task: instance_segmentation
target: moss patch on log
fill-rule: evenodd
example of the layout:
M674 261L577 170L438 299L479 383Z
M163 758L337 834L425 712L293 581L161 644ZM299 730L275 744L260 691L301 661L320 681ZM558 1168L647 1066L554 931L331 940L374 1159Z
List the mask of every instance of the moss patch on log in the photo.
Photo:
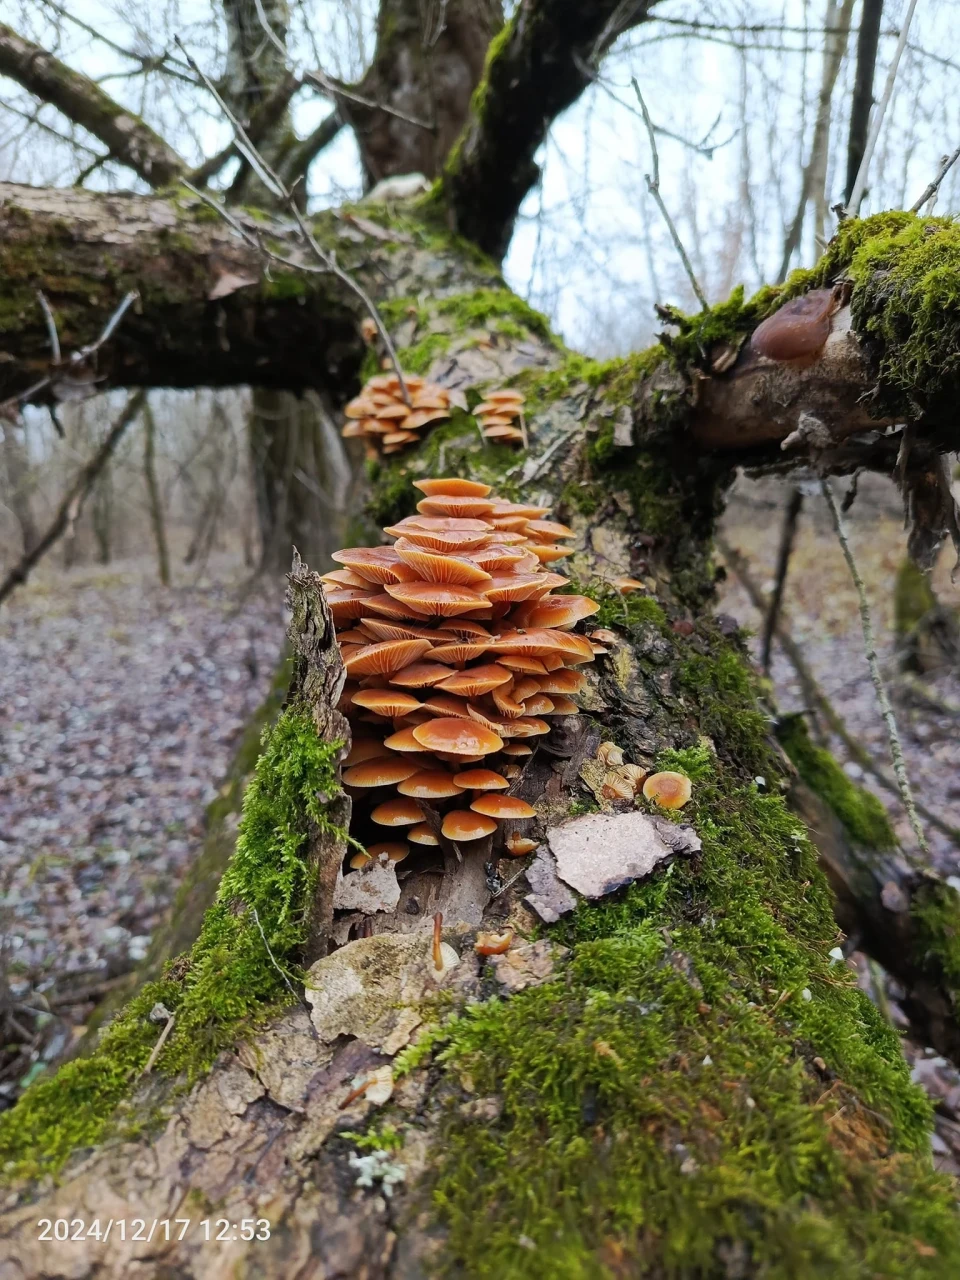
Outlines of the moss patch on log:
M801 715L784 716L777 726L777 737L804 782L824 800L840 821L851 841L860 848L884 851L896 849L897 839L883 804L875 795L851 781L829 751L817 746L811 739Z
M161 980L148 984L106 1029L93 1055L67 1063L53 1076L28 1087L14 1108L0 1116L0 1170L5 1181L57 1171L75 1148L96 1144L111 1130L125 1131L125 1100L131 1096L162 1030L146 1017L158 1002L176 1016L174 1027L154 1066L156 1073L188 1084L209 1068L218 1053L291 999L283 973L297 979L296 958L304 941L314 876L305 854L309 823L344 838L330 823L326 810L339 789L335 764L341 744L320 741L309 714L291 707L264 733L262 751L245 796L237 843L213 906L207 912L198 938L190 951L168 965Z
M704 841L702 854L600 904L586 904L549 932L572 949L571 962L556 982L474 1007L446 1028L447 1044L437 1055L452 1079L468 1080L471 1093L501 1100L498 1120L472 1120L453 1107L443 1134L441 1164L433 1186L435 1211L448 1232L444 1274L472 1277L702 1276L829 1277L949 1277L960 1267L960 1227L949 1182L932 1174L928 1153L929 1102L910 1081L897 1036L829 952L836 940L831 899L808 836L782 801L742 775L768 758L726 764L703 745L662 754L657 766L683 771L694 780L693 799L683 812Z

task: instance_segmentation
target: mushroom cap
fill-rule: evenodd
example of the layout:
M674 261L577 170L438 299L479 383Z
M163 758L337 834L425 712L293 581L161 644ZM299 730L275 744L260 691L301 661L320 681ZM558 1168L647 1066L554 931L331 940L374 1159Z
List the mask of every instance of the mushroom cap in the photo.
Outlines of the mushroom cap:
M424 580L431 583L469 585L489 583L492 575L468 558L434 552L410 542L404 537L396 542L397 555Z
M581 691L586 684L586 677L582 672L567 668L562 668L554 672L545 673L538 681L540 691L552 695L558 694L565 695L570 695Z
M448 798L462 794L461 789L454 784L452 775L442 770L425 770L421 769L398 783L397 790L400 795L427 800L434 800Z
M362 616L369 606L369 601L376 593L372 593L368 590L356 588L324 589L324 597L335 623L339 625Z
M514 929L508 926L502 933L483 931L477 933L474 945L474 949L477 954L482 956L499 955L504 954L509 948L514 936Z
M501 715L511 719L521 717L524 713L523 703L517 701L513 694L512 689L500 688L494 688L491 693L494 704Z
M686 775L671 771L663 771L649 776L643 784L643 793L646 798L658 804L661 808L674 809L681 808L691 798L692 788L690 780Z
M390 718L400 717L420 708L422 704L415 697L397 690L372 688L359 690L352 698L353 705L359 706L383 716Z
M547 580L547 575L539 573L514 573L492 576L488 582L482 584L478 589L492 603L523 601L535 597L541 596L550 590L551 585L557 585Z
M490 632L482 623L461 617L457 617L446 622L442 630L454 633L455 637L474 640L478 642L489 642L492 638Z
M439 840L429 823L423 822L409 829L406 834L408 840L415 843L426 846L439 846Z
M472 719L468 720L457 717L442 717L428 721L413 728L413 734L419 742L430 750L437 750L460 756L473 756L489 754L502 748L503 742L498 735Z
M523 441L524 437L521 430L505 423L499 423L484 427L484 435L489 439L498 439L506 441Z
M374 787L400 784L420 770L420 765L397 756L391 757L379 757L368 760L344 770L342 777L344 784L355 787Z
M404 753L427 753L427 748L423 747L413 736L411 727L406 727L388 736L384 741L384 747L392 751Z
M423 812L415 799L407 797L396 797L375 807L370 816L373 822L386 826L406 826L413 825L423 822L424 818Z
M417 639L378 642L364 647L345 659L344 664L348 674L354 677L364 675L388 675L413 663L430 650L432 644L427 640Z
M368 639L379 640L410 639L430 639L433 644L454 638L453 634L442 628L436 628L410 623L392 622L384 619L364 617L358 626Z
M382 842L368 846L368 852L372 858L378 859L385 853L391 862L400 862L409 855L409 847L406 842L399 841L397 842Z
M497 517L506 517L515 516L522 517L526 520L538 519L548 514L550 508L546 507L507 501L498 501L494 503L493 515Z
M487 392L485 398L491 402L503 404L504 403L523 404L526 398L523 393L518 390L511 388L501 388Z
M430 657L437 662L449 662L457 666L462 666L485 653L489 642L459 641L455 640L433 648Z
M454 775L454 783L464 790L506 790L509 785L508 780L492 770L484 768L473 768Z
M437 495L459 497L467 496L485 498L490 494L492 486L477 481L456 477L448 477L417 480L413 481L414 486L426 495L431 497Z
M418 614L425 615L452 616L484 607L487 603L486 598L468 587L449 584L422 582L387 584L387 593L404 606Z
M371 863L373 859L369 853L361 851L353 854L349 861L349 867L354 870L358 870Z
M524 714L537 716L548 715L555 712L555 701L544 694L536 693L523 700ZM579 710L571 703L575 711Z
M510 722L510 736L524 738L544 734L550 732L550 726L542 719L525 716Z
M531 607L525 616L525 621L522 625L562 629L573 626L579 621L596 613L600 606L594 601L584 596L555 596L549 595L541 598L536 605Z
M547 542L563 538L571 538L575 536L574 531L567 526L558 522L541 519L534 519L529 522L527 527L528 533L536 537L536 541Z
M400 558L393 547L358 547L342 549L332 553L331 558L369 582L380 585L397 582L400 578L396 567L400 565Z
M550 563L574 554L574 548L561 546L549 543L532 543L530 549L541 563Z
M471 717L469 707L466 700L442 693L432 692L423 704L424 708L435 716L450 716L467 719Z
M452 669L437 662L427 661L419 661L411 664L390 675L390 684L404 688L419 688L431 686L453 673Z
M490 794L477 797L471 803L470 807L474 812L503 820L517 820L528 819L536 816L536 810L525 801L518 797L498 794Z
M370 597L363 604L365 619L371 613L384 616L401 622L424 617L384 592Z
M553 704L552 711L540 711L539 714L569 715L579 714L580 708L572 699L562 694L554 694L550 696ZM530 704L526 704L526 709L532 713L534 709Z
M441 828L443 836L454 841L471 841L491 834L497 829L497 822L482 814L465 810L452 810L444 816Z
M489 573L507 572L519 567L526 554L525 550L518 546L510 546L497 542L484 546L468 553L468 558Z
M438 683L438 688L444 691L469 698L479 697L492 690L513 680L512 673L495 663L491 663L472 667L454 673Z
M447 406L441 405L435 405L431 407L423 406L414 408L401 422L401 428L407 432L414 432L433 421L443 420L449 417L449 410Z
M758 354L777 361L812 359L825 344L831 330L831 318L837 307L836 296L833 289L813 289L787 302L758 326L751 335L750 346Z
M638 590L645 590L644 583L634 578L628 577L620 577L615 579L613 584L622 595L626 595Z
M377 738L354 738L350 750L343 763L347 767L372 759L389 755L384 750L381 740Z
M499 664L513 671L520 673L547 676L548 674L542 662L538 659L517 655L500 655L498 659Z
M520 857L532 852L537 848L537 842L516 832L511 832L506 838L505 844L508 852L513 856Z
M483 518L493 511L494 503L485 497L465 495L436 495L421 499L417 504L417 511L423 515L431 517L468 518Z
M351 588L357 588L366 590L370 587L369 580L362 577L349 569L341 569L332 571L321 576L321 580L325 585L335 589L346 587Z
M513 758L529 756L533 754L532 748L521 742L508 742L502 749L502 754Z

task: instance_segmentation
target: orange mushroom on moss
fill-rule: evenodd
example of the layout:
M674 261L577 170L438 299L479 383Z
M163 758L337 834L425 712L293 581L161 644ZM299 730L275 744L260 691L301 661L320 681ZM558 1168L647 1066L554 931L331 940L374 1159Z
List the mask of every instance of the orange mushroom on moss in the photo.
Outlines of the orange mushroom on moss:
M539 745L560 718L579 713L574 697L587 683L581 668L594 660L593 646L578 630L600 607L585 596L557 592L569 580L553 568L571 552L572 529L551 519L544 506L499 500L485 483L456 477L415 480L422 494L416 512L384 530L390 545L348 548L333 555L339 567L322 578L341 648L347 679L338 705L352 726L353 743L342 778L354 801L351 835L368 848L396 861L402 842L384 841L390 827L403 837L402 852L414 870L432 864L452 844L468 856L472 847L519 857L537 847L529 829L537 811L514 793ZM392 413L399 389L377 379L366 405ZM520 415L517 394L487 401L502 410L497 416ZM421 381L410 389L427 395Z

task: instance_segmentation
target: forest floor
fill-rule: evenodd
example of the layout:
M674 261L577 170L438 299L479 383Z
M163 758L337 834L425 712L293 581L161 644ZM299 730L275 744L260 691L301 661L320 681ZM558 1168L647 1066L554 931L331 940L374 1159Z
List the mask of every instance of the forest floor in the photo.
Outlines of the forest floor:
M0 1108L82 1034L100 998L138 964L203 839L205 811L225 774L241 729L269 687L283 633L281 592L247 588L248 575L237 557L213 557L203 579L188 588L159 589L147 560L65 570L45 568L0 611L0 915L0 1014L10 1041L19 1026L31 1036L18 1052L0 1050ZM856 596L821 497L806 497L787 583L783 618L851 734L884 766L890 758L864 656ZM896 699L908 764L919 797L946 821L960 827L960 716L960 671L944 670L922 677L930 698ZM870 593L883 666L894 677L893 585L907 542L893 486L868 477L848 518L854 552ZM726 540L747 558L752 576L765 591L771 587L786 486L740 480L722 524ZM940 1112L933 1147L944 1168L960 1174L960 1073L919 1045L904 1047ZM718 608L755 632L762 623L732 571L720 591ZM779 709L801 709L805 703L795 673L778 650L771 670ZM946 836L929 831L933 862L944 875L960 875L960 851ZM960 587L950 584L951 559L945 550L933 579L941 602L960 608ZM894 798L878 790L904 842L911 835ZM876 788L840 747L836 753L854 779ZM871 979L863 956L852 958L867 990ZM887 988L895 1020L897 991Z
M960 828L960 670L950 665L925 673L912 688L899 681L894 630L894 582L908 542L899 497L891 482L867 475L861 479L860 494L846 518L850 544L869 595L880 661L894 704L911 782L918 799L949 825ZM856 593L822 496L814 489L805 496L787 577L782 614L786 627L848 732L889 775L889 746L866 661ZM727 543L747 559L751 579L768 596L772 590L787 484L779 481L753 482L742 477L735 485L721 528ZM937 1110L933 1147L936 1163L944 1171L960 1177L960 1073L932 1050L905 1040L904 1050L913 1067L914 1078L928 1091ZM904 846L917 847L898 798L881 789L834 737L828 742L850 777L880 797ZM761 619L730 564L717 607L752 632L751 651L759 661ZM778 711L805 710L806 702L798 677L780 648L774 645L771 673ZM904 1029L907 1022L898 1008L896 984L871 973L866 957L855 951L849 958L865 991L875 999L874 980L881 980L892 1020ZM943 876L960 877L960 847L948 837L926 825L932 863ZM940 603L960 611L960 581L950 582L955 556L948 546L942 552L931 579Z
M0 1107L81 1035L100 998L138 964L203 840L205 812L229 766L239 733L270 686L283 636L282 593L251 582L238 557L214 556L194 585L164 589L156 585L151 561L131 560L64 570L46 566L0 610L0 1009L8 1046L20 1027L34 1034L21 1053L0 1050Z

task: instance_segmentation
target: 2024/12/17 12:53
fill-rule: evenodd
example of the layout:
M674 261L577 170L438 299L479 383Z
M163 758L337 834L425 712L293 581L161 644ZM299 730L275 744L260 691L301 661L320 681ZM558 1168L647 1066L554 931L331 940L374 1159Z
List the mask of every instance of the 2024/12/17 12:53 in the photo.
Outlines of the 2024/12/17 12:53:
M183 1241L192 1227L200 1231L203 1242L261 1241L270 1239L271 1225L268 1219L243 1218L235 1222L228 1219L202 1219L195 1222L191 1219L94 1219L89 1222L80 1218L38 1219L39 1240L64 1242L95 1239L106 1243L112 1235L123 1241Z

